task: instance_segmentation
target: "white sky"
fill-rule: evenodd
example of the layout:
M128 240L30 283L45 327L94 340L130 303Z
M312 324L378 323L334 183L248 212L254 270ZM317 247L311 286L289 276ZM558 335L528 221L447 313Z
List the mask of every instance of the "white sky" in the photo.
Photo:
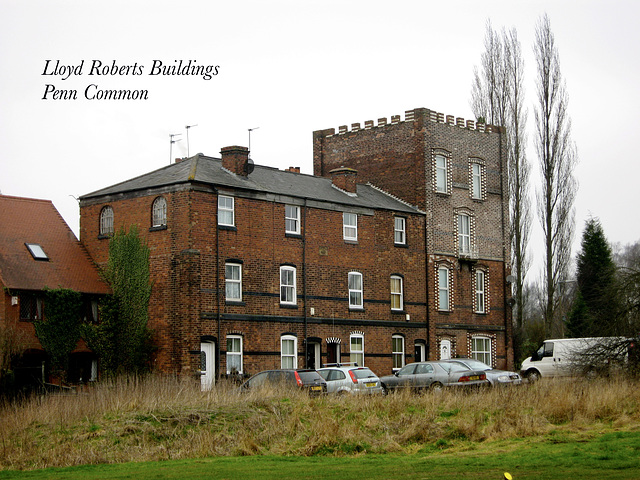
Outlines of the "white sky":
M469 104L473 67L479 63L488 18L495 29L516 27L528 69L527 103L531 120L535 100L533 46L536 21L545 12L549 15L570 99L569 109L580 162L575 172L580 184L576 205L576 250L588 216L599 217L610 242L632 243L640 239L640 223L636 211L640 173L636 140L640 125L640 54L640 2L633 0L474 1L432 2L423 0L267 1L262 0L212 1L94 2L66 0L0 0L0 193L51 200L77 235L79 218L76 197L167 165L170 158L169 134L183 134L173 148L173 157L187 156L186 125L198 125L189 130L189 152L217 156L223 146L248 144L248 129L259 127L251 136L252 157L258 164L278 167L299 166L304 173L312 173L312 131L403 114L406 110L422 107L473 120ZM196 76L149 76L154 59L173 66L175 60L193 60L199 65L219 65L219 75L208 81ZM90 101L83 98L84 88L94 83L105 89L148 89L148 101ZM143 76L92 76L88 74L93 59L108 65L143 65ZM46 60L77 66L84 59L83 75L64 80L59 76L43 75ZM47 84L79 91L77 101L42 99ZM531 250L538 263L544 249L538 235L532 239ZM538 164L531 148L529 154L537 185Z

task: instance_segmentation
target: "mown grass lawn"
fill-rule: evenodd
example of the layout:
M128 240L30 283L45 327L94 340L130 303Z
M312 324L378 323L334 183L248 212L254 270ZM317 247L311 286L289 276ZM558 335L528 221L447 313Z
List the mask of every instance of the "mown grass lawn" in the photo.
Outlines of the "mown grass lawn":
M607 433L594 437L553 433L540 438L479 443L465 441L436 447L430 446L412 454L358 454L351 456L317 456L309 457L263 456L221 457L187 460L96 465L25 471L0 471L0 479L39 480L131 479L140 480L163 479L340 479L365 478L369 480L384 479L502 479L504 472L509 472L514 480L529 479L543 480L592 479L640 479L640 431Z

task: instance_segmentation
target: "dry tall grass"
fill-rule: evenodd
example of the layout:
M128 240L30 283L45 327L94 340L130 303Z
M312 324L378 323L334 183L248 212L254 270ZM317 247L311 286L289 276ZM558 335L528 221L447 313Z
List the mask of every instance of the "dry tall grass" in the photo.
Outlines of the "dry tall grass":
M587 438L605 430L637 429L640 425L640 393L637 382L623 379L610 379L586 382L566 381L542 381L537 384L464 393L451 391L421 395L397 394L384 397L332 397L311 398L300 392L267 392L238 394L234 387L221 384L210 392L201 392L195 383L163 377L152 377L140 380L123 380L100 384L81 394L70 396L46 396L0 408L0 469L26 469L85 464L187 458L228 455L339 455L366 452L411 452L449 447L454 444L545 435L552 431L579 433Z

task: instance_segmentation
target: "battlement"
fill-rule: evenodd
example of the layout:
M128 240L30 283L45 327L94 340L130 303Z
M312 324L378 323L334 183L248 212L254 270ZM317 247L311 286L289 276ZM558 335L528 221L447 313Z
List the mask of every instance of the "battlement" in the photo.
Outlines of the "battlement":
M464 118L437 112L428 109L420 108L405 111L405 117L403 122L400 115L392 115L390 121L385 117L378 118L376 126L373 120L366 120L362 128L360 123L351 123L351 129L346 125L339 126L337 134L334 129L324 130L325 136L330 137L336 135L343 135L352 132L357 132L361 130L370 130L376 128L382 128L408 122L414 122L419 114L424 114L429 121L436 123L446 124L468 130L475 130L479 132L488 133L499 132L499 127L489 125L471 120L465 120Z

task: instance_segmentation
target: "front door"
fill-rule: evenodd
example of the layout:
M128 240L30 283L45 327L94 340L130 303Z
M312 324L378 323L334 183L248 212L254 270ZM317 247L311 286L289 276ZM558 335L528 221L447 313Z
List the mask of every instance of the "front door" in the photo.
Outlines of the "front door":
M320 343L316 342L309 342L307 346L307 355L306 368L316 370L322 367L321 362L321 348Z
M215 382L215 344L212 342L203 342L201 345L201 390L206 391L211 389Z
M443 339L440 343L440 360L446 360L451 358L451 341L449 340Z
M336 364L340 362L340 343L328 343L327 346L327 364Z

